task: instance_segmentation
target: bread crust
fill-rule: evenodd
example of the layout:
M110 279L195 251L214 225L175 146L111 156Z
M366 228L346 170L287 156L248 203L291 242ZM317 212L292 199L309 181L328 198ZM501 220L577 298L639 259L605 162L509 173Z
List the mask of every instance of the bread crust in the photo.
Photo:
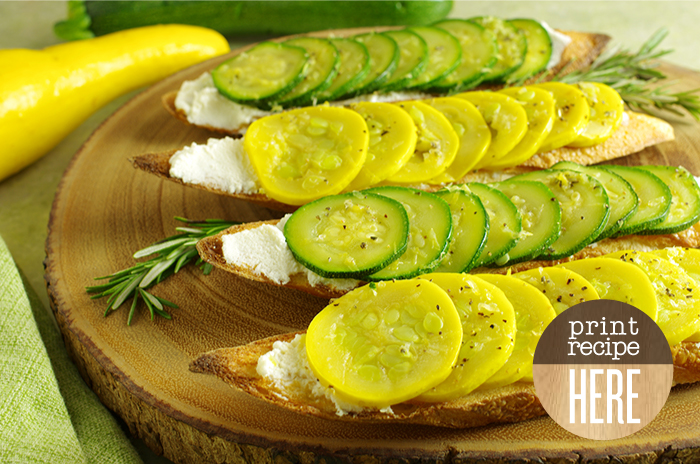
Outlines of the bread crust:
M392 406L392 413L366 409L359 413L350 413L339 416L333 403L326 398L313 397L303 389L281 391L270 381L260 376L256 369L259 357L272 350L275 341L290 342L300 332L273 336L237 347L223 348L204 353L190 363L191 372L215 375L233 387L260 399L295 412L331 420L354 421L381 423L403 423L455 428L468 428L497 423L518 422L547 414L535 393L534 384L526 382L519 382L495 389L475 391L460 399L438 403L424 403L411 401ZM674 368L674 385L700 381L700 343L684 342L673 348Z
M548 75L565 75L571 72L587 67L598 57L612 37L602 34L568 31L557 31L569 36L572 40L570 44L566 46L562 53L561 59L559 64L547 72ZM176 108L175 101L178 91L172 91L163 95L161 100L164 107L172 116L188 125L195 125L189 122L185 112ZM219 128L207 125L196 125L214 132L230 135L242 135L250 124L243 124L237 128L232 130ZM539 74L526 82L533 83L540 79ZM479 89L494 89L500 86L480 86ZM387 30L392 28L382 28Z

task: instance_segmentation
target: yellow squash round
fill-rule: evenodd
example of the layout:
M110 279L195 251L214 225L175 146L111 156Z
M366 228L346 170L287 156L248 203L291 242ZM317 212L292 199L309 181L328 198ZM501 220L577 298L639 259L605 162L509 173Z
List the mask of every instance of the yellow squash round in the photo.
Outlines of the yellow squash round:
M449 377L443 382L419 396L419 400L429 402L439 402L452 400L468 394L481 385L501 368L511 355L515 343L516 333L515 313L512 305L499 288L477 277L464 274L434 273L419 277L439 285L451 298L459 314L463 331L463 339L456 362Z
M576 147L586 147L602 143L609 138L620 125L624 111L624 102L618 93L613 89L605 84L590 82L583 82L576 85L582 91L588 103L590 110L590 119L585 127L573 142L569 143L569 146Z
M564 263L557 266L573 271L582 276L591 283L601 299L608 299L623 302L634 306L644 312L654 321L657 317L657 302L654 289L648 277L641 269L625 261L597 257L599 258L588 258Z
M633 264L647 274L655 290L658 306L656 322L666 337L671 348L700 330L700 301L697 296L700 291L695 281L680 267L671 262L652 253L627 250L606 255L603 257L616 259Z
M527 115L528 130L522 140L509 152L502 158L487 166L488 168L493 169L516 166L523 163L535 154L551 131L555 120L555 108L554 99L551 94L545 90L535 87L530 86L526 87L513 87L504 89L499 92L511 97L521 103Z
M369 145L366 159L362 168L355 178L346 189L347 191L360 190L378 183L400 170L408 161L414 152L417 139L417 133L415 124L407 112L395 105L387 103L363 102L350 106L353 110L359 113L365 120L369 133Z
M528 128L528 120L527 115L521 104L507 95L496 92L478 91L474 92L467 92L455 95L455 97L463 98L475 105L488 125L492 134L491 143L486 153L474 168L486 167L498 161L508 154L524 137Z
M493 375L479 388L482 389L497 388L520 380L533 382L533 360L536 347L541 336L548 325L556 316L554 309L547 298L536 288L514 277L494 274L479 274L478 277L496 286L502 291L513 306L516 320L516 338L513 352L505 365Z
M535 87L541 88L550 92L554 98L556 111L554 123L552 129L538 150L538 153L547 152L568 145L575 140L588 124L590 112L587 101L583 93L577 87L557 82L548 82L546 83L536 84Z
M359 172L366 158L369 138L366 122L357 112L341 107L318 106L297 109L264 117L252 123L245 134L244 148L266 194L271 198L290 205L301 205L324 196L336 194L346 188Z
M650 252L656 255L667 260L683 269L695 282L697 286L700 286L700 250L691 248L673 247L657 250ZM697 332L686 338L686 341L696 342L700 342L700 332Z
M361 287L335 300L315 317L309 326L306 337L306 348L310 367L323 385L332 388L341 399L366 407L384 408L412 398L440 383L450 374L462 341L462 327L455 306L445 292L437 285L422 280L403 280L382 282Z
M443 173L429 182L434 184L455 182L461 180L485 155L491 142L491 133L489 127L475 106L466 100L452 97L444 97L426 101L427 104L441 112L450 122L459 138L459 147L454 160Z
M405 166L387 179L391 182L402 183L415 183L426 182L443 173L456 157L459 144L459 138L449 121L444 115L427 104L417 101L407 101L396 104L409 113L417 128L417 138L416 149Z
M599 296L591 283L580 275L570 270L554 267L541 267L513 274L513 276L520 279L536 288L544 294L549 300L556 313L559 314L570 307L582 302L599 299Z

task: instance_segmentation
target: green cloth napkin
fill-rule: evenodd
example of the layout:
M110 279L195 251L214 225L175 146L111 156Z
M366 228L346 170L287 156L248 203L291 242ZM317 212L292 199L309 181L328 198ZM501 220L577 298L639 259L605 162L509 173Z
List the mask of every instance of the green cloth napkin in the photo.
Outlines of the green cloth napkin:
M101 463L142 463L140 458L113 417L84 382L69 358L54 320L44 307L31 287L26 284L16 266L5 243L0 236L0 463Z

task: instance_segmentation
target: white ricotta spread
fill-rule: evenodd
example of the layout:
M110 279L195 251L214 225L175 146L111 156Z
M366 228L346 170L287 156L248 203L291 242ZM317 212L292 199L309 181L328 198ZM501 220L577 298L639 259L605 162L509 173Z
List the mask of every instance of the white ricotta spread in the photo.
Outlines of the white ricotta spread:
M221 139L209 139L206 145L195 143L176 152L170 159L170 177L181 179L184 183L200 185L224 191L230 193L257 193L260 187L258 179L245 152L242 139L235 139L227 137Z
M431 95L425 93L406 91L405 92L399 91L395 91L391 92L385 93L376 92L369 94L360 95L354 98L336 101L331 103L334 106L344 106L361 102L393 102L409 100L426 99L431 97Z
M337 415L342 416L351 412L360 412L364 409L361 406L344 401L338 398L332 388L324 387L316 378L309 365L305 347L305 335L296 335L291 342L276 341L273 345L273 350L265 354L258 359L257 370L258 375L269 380L278 391L283 392L295 393L303 398L314 400L326 398L335 405Z
M241 104L232 101L220 94L214 85L210 73L206 72L193 81L185 81L178 92L175 102L175 107L184 112L191 124L216 128L229 131L240 130L261 117L272 114L272 112ZM427 94L416 92L400 92L376 93L363 95L350 99L332 102L332 106L342 106L360 102L390 102L415 99L428 98Z
M247 125L261 117L271 114L271 112L249 106L236 103L220 94L214 85L210 72L206 72L194 81L185 81L178 92L175 102L175 107L186 114L188 122L194 125L211 127L228 130L234 130Z
M630 118L629 114L627 112L623 112L620 125L623 126L625 126L629 124Z
M564 50L572 41L570 37L553 29L545 21L540 21L540 23L550 36L552 44L552 53L549 61L547 65L547 69L551 69L559 64Z
M350 290L359 286L359 281L352 279L333 279L325 278L302 266L294 257L288 247L283 232L284 225L290 215L286 215L276 226L267 224L251 229L232 234L222 236L222 249L225 260L230 264L248 267L251 271L267 278L278 284L283 285L290 281L290 276L296 274L304 274L312 286L324 285L337 290Z

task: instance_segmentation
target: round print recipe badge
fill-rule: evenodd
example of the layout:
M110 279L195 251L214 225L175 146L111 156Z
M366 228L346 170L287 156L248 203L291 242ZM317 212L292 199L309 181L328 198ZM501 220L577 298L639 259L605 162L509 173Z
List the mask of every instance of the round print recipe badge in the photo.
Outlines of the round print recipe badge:
M599 440L608 440L624 437L641 429L655 417L666 402L672 385L673 373L672 355L667 341L658 325L648 315L628 304L611 300L596 300L578 304L559 314L543 333L535 351L533 373L536 392L545 410L563 428L581 437Z

